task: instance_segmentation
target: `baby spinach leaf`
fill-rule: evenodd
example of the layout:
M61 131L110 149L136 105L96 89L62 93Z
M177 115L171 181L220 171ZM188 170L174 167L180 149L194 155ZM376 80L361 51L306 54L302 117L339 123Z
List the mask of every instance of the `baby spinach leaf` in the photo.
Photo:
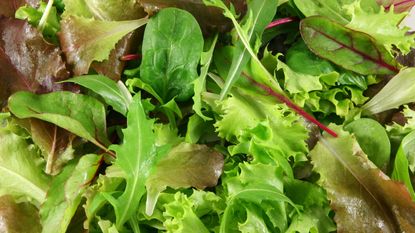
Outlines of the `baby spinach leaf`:
M146 214L152 215L159 195L167 186L176 189L194 187L199 189L203 189L207 187L215 187L222 172L224 162L223 157L221 154L209 148L205 145L200 145L185 143L181 143L172 149L167 156L160 160L155 167L155 171L150 175L146 182L147 195Z
M415 231L415 204L406 188L403 184L393 181L388 177L371 162L360 148L356 140L353 136L338 129L339 137L323 136L310 154L316 171L321 175L320 183L327 191L332 207L335 211L335 219L338 231L359 232L410 232Z
M212 119L206 116L202 113L202 93L207 90L206 89L206 79L213 56L213 54L216 44L218 36L218 34L216 34L214 38L210 41L205 42L210 45L208 51L202 53L201 58L201 70L200 75L194 82L194 94L193 99L192 97L194 103L192 107L196 114L200 116L203 120L210 120Z
M91 154L82 156L78 163L74 162L65 166L64 170L59 175L55 177L48 191L48 195L46 200L42 205L40 211L43 229L42 232L46 233L50 232L63 233L67 232L67 229L77 209L81 202L83 193L84 193L88 183L92 180L97 171L102 157L96 155Z
M400 72L394 77L372 98L361 108L371 114L376 114L391 109L397 108L402 105L410 103L415 102L415 68L411 67L405 69Z
M140 75L143 82L149 84L161 98L165 103L175 97L179 101L184 101L189 99L193 94L193 81L198 77L197 68L203 49L203 37L199 26L193 16L189 13L180 9L170 8L161 10L156 16L151 18L145 30L142 49L143 55L142 63L140 69Z
M323 58L327 59L344 68L364 75L373 74L394 74L399 72L398 64L386 49L367 34L362 32L354 31L326 18L318 16L314 16L302 20L300 24L300 31L303 39L311 51Z
M101 75L86 75L72 78L64 81L65 82L72 82L80 85L89 89L93 91L99 95L104 99L106 103L113 107L114 110L124 115L128 114L127 113L127 109L132 99L131 95L122 83L117 83L105 76Z
M68 62L74 66L74 71L75 75L80 75L88 73L90 66L93 61L102 61L108 58L112 49L115 47L116 43L126 35L131 32L147 23L147 18L127 21L104 21L76 16L70 16L61 20L61 25L62 29L59 35L59 37L62 49L66 55Z
M147 119L141 100L140 94L137 94L129 106L127 117L127 128L122 131L124 136L122 145L114 145L110 148L116 152L117 157L115 161L115 166L119 167L124 172L126 181L126 187L123 193L119 197L115 197L107 193L104 195L113 206L115 210L116 220L116 226L118 230L122 229L124 224L136 213L140 202L145 193L145 183L150 174L151 169L153 169L156 160L158 151L155 144L156 140L155 134L153 130L154 124L154 120Z
M10 124L4 127L0 127L0 178L0 196L5 195L11 195L17 197L23 197L38 206L45 200L50 178L43 173L43 165L38 153L38 151L34 146L27 143L26 139L15 134L9 130Z
M104 150L107 150L106 146L110 144L106 135L106 124L105 109L102 103L92 97L84 95L67 92L55 92L47 94L38 95L27 92L18 92L9 98L9 108L12 113L19 118L29 118L31 117L47 121L67 130L79 136L88 140Z
M345 126L344 129L354 134L359 144L359 145L371 161L379 168L384 171L385 171L390 161L390 155L391 147L389 139L385 129L377 121L367 118L361 118L350 123Z

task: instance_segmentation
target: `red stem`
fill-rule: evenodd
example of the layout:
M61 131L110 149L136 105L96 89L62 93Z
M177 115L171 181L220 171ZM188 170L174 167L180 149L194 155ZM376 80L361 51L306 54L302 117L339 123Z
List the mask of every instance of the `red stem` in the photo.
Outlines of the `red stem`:
M293 110L298 114L305 118L307 120L318 126L318 127L334 137L338 137L338 134L320 122L300 107L293 103L290 99L283 95L274 91L274 90L267 86L256 81L249 76L245 74L244 76L248 79L256 86L267 92L270 95L276 98L281 102L285 104Z
M141 58L141 55L137 54L126 54L128 55L124 55L119 59L122 61L126 61L137 60Z
M288 17L284 18L278 19L270 23L266 28L267 29L268 29L281 25L295 21L298 21L298 19L294 17Z

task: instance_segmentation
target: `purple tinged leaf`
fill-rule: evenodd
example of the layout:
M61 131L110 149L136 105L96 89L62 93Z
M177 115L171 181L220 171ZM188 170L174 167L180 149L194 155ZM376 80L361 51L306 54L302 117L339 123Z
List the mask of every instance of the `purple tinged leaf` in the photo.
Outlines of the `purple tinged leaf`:
M302 37L309 48L312 51L317 55L330 61L344 68L364 75L373 74L394 74L399 72L398 64L385 48L385 47L379 44L371 37L365 33L351 30L327 18L318 16L313 16L302 20L300 24L300 30Z
M414 5L415 7L415 0L376 0L378 4L383 6L387 10L391 9L393 6L394 12L399 13L409 11L411 10Z

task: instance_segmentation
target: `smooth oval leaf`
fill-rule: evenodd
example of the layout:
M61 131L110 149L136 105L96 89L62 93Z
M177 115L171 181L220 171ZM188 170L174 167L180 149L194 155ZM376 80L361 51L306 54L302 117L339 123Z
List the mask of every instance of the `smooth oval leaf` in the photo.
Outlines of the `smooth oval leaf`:
M203 38L201 30L196 20L189 12L174 8L168 8L160 11L156 16L152 17L146 27L142 46L143 58L140 70L140 74L142 81L150 85L162 99L165 103L175 97L179 101L183 101L189 99L193 94L193 81L198 78L197 68L203 49Z
M398 64L385 48L385 47L379 44L371 37L365 33L351 30L327 18L318 16L313 16L302 20L300 24L300 30L302 37L309 48L312 51L317 55L330 61L344 68L364 75L373 74L394 74L399 72Z
M75 134L90 141L106 151L106 147L110 144L106 135L106 120L105 109L102 103L92 97L88 96L64 91L65 92L55 92L47 94L39 95L27 92L18 92L11 96L9 100L9 108L12 113L19 118L35 118L50 122Z
M354 134L359 144L363 151L367 154L369 159L380 169L385 170L390 160L390 155L391 147L389 139L385 129L377 121L367 118L361 118L350 123L345 126L344 129Z
M93 91L102 97L106 103L113 107L114 110L124 115L126 115L128 107L131 101L131 96L128 92L128 90L121 89L119 85L114 81L106 76L100 75L86 75L72 78L64 81L65 82L72 82L80 85L89 89Z

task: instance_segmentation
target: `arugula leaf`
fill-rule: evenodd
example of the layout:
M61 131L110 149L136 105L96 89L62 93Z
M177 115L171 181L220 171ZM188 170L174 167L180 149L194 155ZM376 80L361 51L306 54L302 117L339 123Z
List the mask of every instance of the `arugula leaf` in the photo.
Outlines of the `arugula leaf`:
M323 137L310 154L316 171L321 174L320 183L327 191L332 207L335 211L335 219L338 231L369 232L410 232L415 230L415 204L412 200L405 186L400 183L392 181L369 161L364 153L360 148L355 138L339 129L339 137L335 138L327 136Z
M27 92L18 92L9 98L9 108L12 113L19 118L31 118L31 117L50 122L75 134L90 141L107 152L106 146L110 144L106 135L106 121L105 110L103 104L92 97L84 95L67 92L55 92L47 94L38 95Z
M144 83L149 84L161 98L165 103L174 98L179 101L184 101L190 98L193 94L193 81L198 77L197 72L197 68L203 49L203 37L199 26L193 16L189 13L185 11L173 8L162 9L156 16L151 18L145 30L142 49L143 57L140 69L140 77Z
M415 68L406 68L401 71L394 77L373 97L366 104L362 106L363 111L366 111L371 114L376 114L391 109L397 108L402 105L410 103L415 102L415 93L414 89L415 87L414 83L415 75Z
M411 48L415 48L415 35L409 35L408 33L409 27L399 27L400 22L406 17L407 13L395 13L392 11L386 12L382 7L378 12L366 11L361 7L362 0L359 0L346 7L347 12L352 16L351 21L345 26L351 29L364 32L370 35L380 44L384 45L386 49L392 53L393 49L395 47L404 54L408 54L411 50Z
M338 65L344 68L364 75L371 74L394 74L399 72L398 64L386 49L365 33L354 31L326 18L318 16L314 16L302 20L300 24L300 30L302 37L310 50L319 56L329 60Z
M265 0L263 1L252 1L248 2L248 9L249 13L245 19L245 23L241 26L246 34L246 39L251 45L257 41L261 36L266 27L272 20L275 13L277 9L277 1L269 0ZM241 41L236 42L236 43L232 61L228 74L225 80L225 84L222 90L220 96L221 101L226 97L234 83L237 81L241 74L243 68L246 66L250 59L250 55L245 46ZM215 1L209 1L213 3ZM226 13L225 16L230 17L226 15Z
M0 232L17 233L40 233L42 228L39 220L37 208L29 203L18 203L10 196L0 196Z
M205 116L202 112L202 95L206 90L206 79L213 56L213 54L216 44L218 38L218 34L216 34L212 41L206 42L206 44L210 45L210 46L206 52L202 52L201 59L201 69L199 77L194 81L194 95L192 98L194 103L192 107L196 114L200 116L203 120L212 120L212 118Z
M0 180L0 196L5 195L10 195L27 199L38 206L45 200L50 178L44 174L42 169L43 165L36 148L28 143L24 138L13 133L10 127L14 127L8 123L9 125L0 127L0 176L2 177Z
M145 114L140 95L135 95L131 104L129 105L127 117L127 128L123 130L123 143L120 145L114 145L109 148L116 152L117 157L114 164L124 172L126 181L126 187L121 196L115 197L109 194L104 195L114 208L116 216L116 226L118 230L122 229L124 224L134 215L138 208L140 201L145 193L145 183L155 165L156 157L162 156L164 151L158 151L155 144L156 138L153 130L154 120L149 120Z
M42 205L40 211L43 229L42 232L50 232L65 233L77 209L81 202L82 195L87 187L88 182L91 182L99 167L102 156L90 154L82 156L78 163L74 163L68 164L60 174L54 178L48 192L47 199Z
M84 74L88 73L90 66L93 61L102 61L108 58L111 51L119 40L129 33L142 26L147 23L148 19L144 18L136 20L124 21L104 21L76 16L68 16L61 21L61 32L59 35L60 43L69 63L74 66L74 74L78 76Z
M154 169L156 170L148 177L146 184L147 194L146 215L152 215L159 194L168 187L175 188L173 189L194 187L199 189L203 189L207 187L212 187L216 186L223 169L223 156L219 153L209 148L205 145L198 145L185 143L181 143L170 150L169 154L158 162Z
M80 85L89 89L93 91L99 95L104 99L106 103L113 107L114 110L124 115L128 114L127 113L127 109L132 99L131 95L125 87L123 83L119 82L117 83L105 76L101 75L86 75L72 78L64 81L65 82L72 82Z

